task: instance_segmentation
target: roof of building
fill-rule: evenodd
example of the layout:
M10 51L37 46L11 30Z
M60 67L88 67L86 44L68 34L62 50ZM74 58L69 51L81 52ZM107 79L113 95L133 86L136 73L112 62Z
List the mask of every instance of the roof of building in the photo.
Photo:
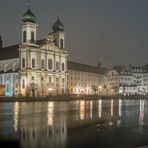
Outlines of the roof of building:
M102 67L88 65L74 62L70 61L68 61L68 69L74 70L87 72L99 74L105 74L107 72L107 68L100 68ZM18 47L19 49L19 44L15 45L6 47L0 48L0 60L7 60L17 58L19 58L19 52ZM43 40L38 40L37 43L39 45L41 45L45 43L45 39L41 39Z
M5 72L3 71L0 71L0 74L5 74L10 73L14 73L18 72L18 69L13 70L11 69Z
M83 64L70 61L68 61L67 66L68 69L73 70L87 72L99 74L105 74L107 70L106 68L100 68L96 66L94 66Z
M18 44L16 45L6 47L0 48L0 60L5 60L17 58L19 57L19 50L18 52L19 45Z
M25 23L28 22L35 23L36 21L36 17L31 11L29 7L27 11L22 17L22 21Z
M10 59L19 58L19 49L18 51L19 47L19 44L15 44L17 45L7 46L9 47L4 47L0 48L0 60L6 60ZM39 40L37 41L37 45L41 45L45 44L46 40L44 39Z
M52 29L54 32L63 31L64 31L64 26L62 22L60 20L58 15L56 22L53 24Z

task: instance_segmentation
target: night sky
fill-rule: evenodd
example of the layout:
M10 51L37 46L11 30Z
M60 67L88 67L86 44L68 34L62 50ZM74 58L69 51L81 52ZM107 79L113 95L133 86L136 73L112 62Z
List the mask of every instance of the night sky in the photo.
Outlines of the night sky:
M66 38L66 47L69 52L69 60L80 62L93 65L97 65L98 61L101 61L103 66L109 66L123 64L129 64L142 65L148 62L148 0L32 0L31 8L32 12L36 15L37 19L38 26L38 39L44 38L51 30L52 25L56 20L57 15L60 15L61 20L65 26ZM27 6L24 0L1 0L0 9L0 33L2 36L4 42L4 46L6 46L19 43L21 40L21 16L27 11Z

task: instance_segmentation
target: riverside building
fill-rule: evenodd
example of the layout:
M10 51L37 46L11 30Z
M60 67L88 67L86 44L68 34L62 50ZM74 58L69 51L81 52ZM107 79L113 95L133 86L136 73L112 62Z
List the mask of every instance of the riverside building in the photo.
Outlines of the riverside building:
M147 75L146 70L141 67L137 66L133 66L132 65L125 67L126 66L120 67L122 66L117 66L112 69L108 71L107 76L107 83L108 91L110 95L117 95L115 94L124 95L144 95L146 94L148 90L147 89Z
M22 40L20 44L15 45L7 47L3 47L2 37L0 35L0 83L5 87L5 96L19 96L17 95L26 96L45 96L52 95L75 94L93 94L97 92L92 89L92 87L100 88L105 85L105 76L103 71L101 70L102 68L95 67L73 62L67 61L68 53L65 47L65 37L64 26L58 16L56 21L52 27L52 32L47 35L44 40L37 40L37 29L38 25L36 22L36 17L31 10L29 5L28 10L22 17L22 26L21 30L22 34Z

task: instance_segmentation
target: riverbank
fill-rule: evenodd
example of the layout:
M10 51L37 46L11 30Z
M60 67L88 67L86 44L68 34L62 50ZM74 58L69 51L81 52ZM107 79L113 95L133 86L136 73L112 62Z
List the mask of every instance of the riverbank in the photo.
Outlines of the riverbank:
M137 99L135 100L140 99L148 99L148 96L57 96L41 97L34 97L36 98L30 97L8 97L2 96L4 97L0 97L0 102L28 102L43 101L64 101L79 100L92 100L107 99L129 99L133 100Z

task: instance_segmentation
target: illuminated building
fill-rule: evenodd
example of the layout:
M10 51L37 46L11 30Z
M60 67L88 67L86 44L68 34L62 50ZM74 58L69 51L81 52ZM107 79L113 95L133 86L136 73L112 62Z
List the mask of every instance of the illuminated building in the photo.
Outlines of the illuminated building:
M94 94L94 90L93 92L92 87L93 86L97 87L101 92L101 86L105 85L105 76L103 72L105 69L100 67L96 67L78 63L67 61L68 53L65 47L65 37L64 26L61 21L59 17L57 17L57 21L53 24L52 28L52 32L48 34L45 38L41 40L37 40L37 29L38 25L36 22L36 16L32 13L29 3L27 12L22 16L22 30L21 28L22 36L21 43L13 46L5 47L2 46L3 42L0 36L0 52L1 50L0 59L0 84L4 84L6 88L5 93L6 96L19 96L17 95L26 96L47 96L52 95L75 94ZM73 83L72 80L76 80ZM66 80L68 76L68 81Z
M117 95L115 94L124 95L137 95L135 94L141 95L145 95L147 92L147 74L145 70L141 67L137 67L129 65L131 66L127 67L122 67L118 66L113 68L114 69L109 70L107 74L107 83L108 91L110 95Z

